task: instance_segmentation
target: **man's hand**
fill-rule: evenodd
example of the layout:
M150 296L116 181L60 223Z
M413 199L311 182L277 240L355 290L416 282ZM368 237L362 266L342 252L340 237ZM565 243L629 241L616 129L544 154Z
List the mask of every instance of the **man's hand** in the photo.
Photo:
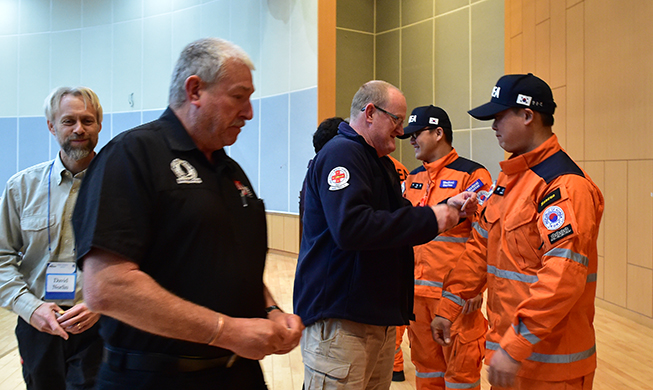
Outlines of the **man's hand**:
M281 322L269 319L253 318L237 318L224 315L223 333L211 345L227 349L232 351L239 356L250 359L259 360L270 354L283 353L292 349L299 343L303 326L296 316L284 313L273 316Z
M449 346L451 342L450 334L450 330L452 322L444 317L436 316L431 323L431 330L433 339L439 344L443 346Z
M65 340L68 340L69 336L59 323L57 320L57 316L64 311L57 305L55 303L45 302L38 307L33 313L30 318L30 323L33 327L42 332L61 337Z
M436 205L430 206L432 209L436 217L438 225L438 234L442 233L458 224L460 219L460 214L459 210L451 206L443 204L438 204Z
M100 318L100 314L92 312L89 310L85 303L81 303L72 307L57 319L59 325L69 333L74 334L79 334L91 328Z
M288 332L285 336L284 347L273 353L278 354L285 354L289 352L299 344L304 326L299 316L292 314L283 312L279 310L275 310L268 314L269 319L285 326Z
M462 314L469 314L475 311L476 310L481 308L483 301L483 296L484 295L480 294L475 297L466 301L465 305L463 307L461 315Z
M501 348L499 348L494 353L491 360L488 372L488 380L492 386L504 387L508 388L513 386L515 377L521 366L521 363L515 360L511 357Z
M474 214L477 209L478 205L477 196L475 192L465 191L454 196L448 199L447 205L454 207L460 211L460 217L463 218Z

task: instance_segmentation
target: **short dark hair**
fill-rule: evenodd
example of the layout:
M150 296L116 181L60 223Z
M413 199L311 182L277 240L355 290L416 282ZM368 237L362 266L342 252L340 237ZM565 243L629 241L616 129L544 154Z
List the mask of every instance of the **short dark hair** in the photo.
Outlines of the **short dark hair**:
M317 129L313 135L313 145L316 153L318 153L326 143L334 137L337 133L339 124L345 120L340 117L332 117L324 120L320 123Z

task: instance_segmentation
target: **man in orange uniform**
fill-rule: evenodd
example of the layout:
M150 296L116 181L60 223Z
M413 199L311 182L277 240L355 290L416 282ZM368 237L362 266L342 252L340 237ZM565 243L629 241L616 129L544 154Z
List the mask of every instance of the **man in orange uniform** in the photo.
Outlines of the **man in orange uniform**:
M450 341L450 323L461 313L463 300L476 296L487 282L489 330L486 343L490 382L494 389L506 388L536 390L591 389L596 366L595 337L593 326L597 263L597 239L604 203L601 192L588 176L563 150L552 130L555 105L551 89L542 79L529 75L504 75L493 88L491 101L470 111L470 115L480 120L494 120L492 127L502 148L513 155L501 164L502 169L491 196L486 200L465 252L445 280L442 301L432 325L433 336L443 345Z
M453 344L444 348L433 340L430 325L440 301L444 276L455 266L456 262L465 249L465 243L470 235L472 224L476 219L472 217L464 220L455 227L425 244L414 247L415 257L415 289L414 306L415 320L410 322L409 335L411 346L411 359L416 368L416 384L418 390L479 389L487 323L480 309L483 295L478 295L466 302L465 313L454 322L452 332ZM479 203L491 186L491 175L482 165L459 156L452 145L453 137L451 122L446 112L442 108L431 105L415 108L409 118L409 122L401 139L409 138L417 159L423 161L423 165L410 173L405 183L404 195L414 206L435 205L463 191L484 192L478 195Z

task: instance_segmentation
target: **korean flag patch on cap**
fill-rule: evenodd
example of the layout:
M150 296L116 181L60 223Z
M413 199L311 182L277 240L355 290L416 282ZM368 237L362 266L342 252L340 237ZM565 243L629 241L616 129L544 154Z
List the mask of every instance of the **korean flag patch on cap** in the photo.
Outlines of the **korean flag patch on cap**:
M328 175L327 181L329 185L329 190L334 191L342 189L349 185L350 174L348 170L344 167L339 166L332 169Z

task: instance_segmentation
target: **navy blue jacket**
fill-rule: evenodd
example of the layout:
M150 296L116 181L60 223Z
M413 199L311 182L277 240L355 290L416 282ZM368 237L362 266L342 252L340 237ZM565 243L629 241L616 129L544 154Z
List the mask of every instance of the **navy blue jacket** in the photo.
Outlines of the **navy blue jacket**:
M325 145L315 158L306 175L305 209L303 219L303 233L294 286L294 312L299 315L307 326L321 319L332 318L345 319L361 323L386 326L407 324L413 316L413 255L412 246L424 243L435 237L438 230L436 217L429 207L413 207L402 197L398 175L391 160L386 157L379 158L375 150L344 121L339 128L339 134Z

